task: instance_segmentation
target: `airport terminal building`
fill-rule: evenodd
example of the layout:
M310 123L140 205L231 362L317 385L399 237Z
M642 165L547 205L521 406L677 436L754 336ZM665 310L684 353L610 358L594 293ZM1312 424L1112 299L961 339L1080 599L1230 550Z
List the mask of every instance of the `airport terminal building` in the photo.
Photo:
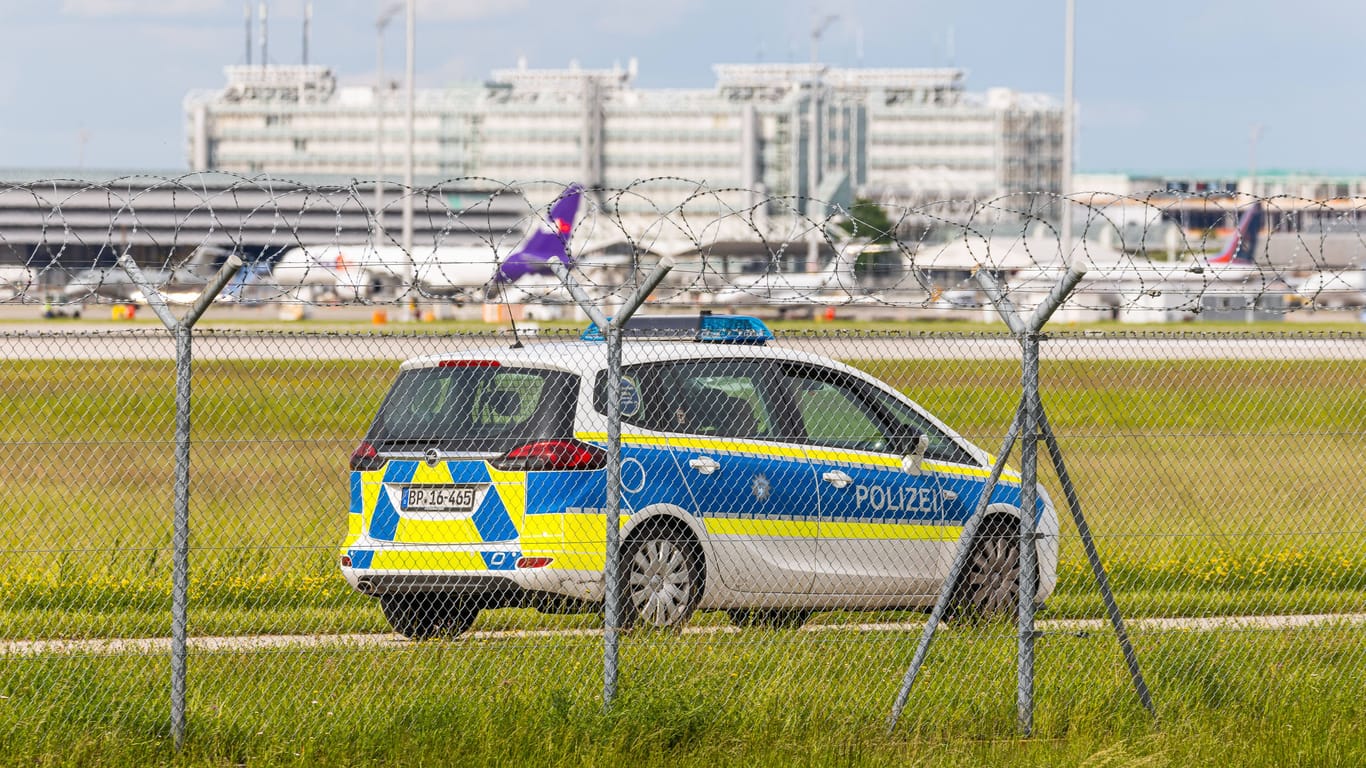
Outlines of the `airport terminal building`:
M593 187L623 188L645 178L672 177L679 181L653 181L652 191L673 184L684 194L703 181L709 189L755 190L763 196L845 203L860 194L904 207L937 200L983 200L1015 192L1060 190L1062 106L1047 96L1000 89L968 93L960 69L842 69L813 64L716 64L716 85L707 89L645 89L635 87L635 62L626 68L537 70L524 67L494 71L485 83L419 90L416 96L415 158L418 181L479 176L503 182L578 181ZM366 179L400 177L405 155L405 98L401 89L339 86L331 69L319 66L231 66L223 89L191 92L185 100L187 155L191 169L291 177L324 174ZM742 191L715 201L717 207L753 205Z

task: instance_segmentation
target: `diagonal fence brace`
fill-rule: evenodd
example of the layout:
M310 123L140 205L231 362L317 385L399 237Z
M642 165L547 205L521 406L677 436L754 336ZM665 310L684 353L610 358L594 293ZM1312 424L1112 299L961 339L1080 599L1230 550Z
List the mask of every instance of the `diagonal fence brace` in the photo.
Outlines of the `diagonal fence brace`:
M1080 499L1064 464L1062 451L1046 417L1039 390L1039 342L1042 328L1075 288L1085 274L1084 265L1072 265L1026 322L989 272L981 268L975 273L976 280L1022 346L1022 398L979 504L960 537L953 562L895 700L888 721L888 732L895 728L926 656L931 642L951 598L959 576L978 535L979 520L1017 436L1023 435L1022 458L1022 509L1031 510L1036 506L1034 494L1037 477L1037 440L1043 437L1051 463L1061 479L1069 508L1118 639L1140 702L1155 717L1156 711L1102 563L1080 505ZM1039 634L1033 629L1036 591L1034 514L1021 514L1017 676L1017 723L1022 735L1031 735L1033 724L1034 663L1033 646Z

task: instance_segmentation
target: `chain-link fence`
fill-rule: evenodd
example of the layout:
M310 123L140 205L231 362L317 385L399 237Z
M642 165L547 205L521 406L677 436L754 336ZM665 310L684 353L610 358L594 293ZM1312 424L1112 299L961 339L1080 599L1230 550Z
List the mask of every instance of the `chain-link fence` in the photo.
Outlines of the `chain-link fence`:
M487 265L489 296L435 294L414 260L384 281L335 259L267 275L239 242L211 263L189 315L159 327L119 327L140 299L171 295L178 265L140 274L130 247L83 273L55 258L43 269L66 278L87 314L79 328L34 327L23 319L0 331L5 499L0 735L37 760L68 738L98 755L98 740L194 743L214 760L300 756L325 747L381 762L415 734L443 732L451 749L508 742L485 759L527 759L545 739L601 740L687 746L701 734L776 740L811 731L879 737L897 700L899 733L926 740L992 740L1024 731L1061 738L1084 726L1119 734L1151 732L1135 681L1168 729L1237 708L1232 728L1292 728L1326 712L1360 712L1366 617L1366 335L1354 329L1301 331L905 330L898 322L941 310L960 319L993 303L1030 309L1064 271L986 262L960 276L921 248L881 273L869 238L839 238L822 223L832 282L805 284L761 237L780 270L746 283L714 254L632 253L596 276L574 254L584 220L571 211L493 259L433 250L433 266ZM620 374L608 358L614 331L527 327L532 308L573 306L545 290L512 298L496 277L542 232L558 235L559 250L537 258L566 262L605 315L631 315L631 294L651 296L620 344ZM1187 259L1180 302L1160 311L1202 315L1211 297L1255 296L1246 309L1282 318L1320 303L1266 306L1267 276L1289 274L1261 255L1234 277ZM1124 251L1142 291L1114 305L1110 277L1080 285L1061 312L1142 311L1155 292L1152 262ZM489 313L502 331L464 322L407 332L357 329L354 319L391 320L378 311ZM796 307L816 317L797 329L697 310L734 306L771 316ZM820 325L828 305L844 315L896 309L910 314L880 326ZM215 275L231 296L208 316L237 326L191 330L196 311L210 307ZM586 215L618 223L629 189L586 203ZM1272 233L1244 208L1227 253ZM275 330L303 308L329 323L327 331ZM1024 642L1033 661L1027 725L1018 712ZM1020 584L1033 581L1038 613L1024 620ZM690 227L684 208L667 206L657 218ZM645 275L656 262L675 271L654 287ZM11 304L30 311L38 294L26 285ZM1334 716L1313 734L1353 733ZM1037 451L1039 487L1026 482Z
M601 678L603 347L570 334L506 335L422 335L201 332L196 340L191 509L189 728L226 716L239 729L259 718L302 737L320 727L362 728L372 707L402 726L441 719L440 706L540 707L548 700L597 701ZM623 348L623 633L620 689L627 702L667 689L726 713L813 708L842 723L882 722L990 462L1014 415L1020 372L1014 340L997 334L784 333L764 347L629 339ZM1335 645L1342 678L1323 682L1329 694L1360 689L1366 550L1360 501L1366 482L1366 337L1359 334L1061 334L1042 342L1043 396L1160 712L1182 709L1193 684L1209 695L1251 666L1267 709L1303 706L1273 673L1307 646ZM7 531L3 542L7 728L24 730L55 716L116 729L165 721L170 623L174 368L165 332L45 332L4 333ZM1047 729L1101 695L1119 719L1141 709L1124 695L1123 665L1055 477L1042 474L1052 505L1040 515L1039 716ZM938 702L968 701L958 718L996 710L1012 700L1013 623L996 615L1013 609L1014 556L1005 524L1020 484L1010 468L991 508L1000 521L968 564L976 580L962 590L908 713L921 729L942 720ZM1008 732L1011 718L1002 714L967 731ZM454 703L431 691L464 690Z

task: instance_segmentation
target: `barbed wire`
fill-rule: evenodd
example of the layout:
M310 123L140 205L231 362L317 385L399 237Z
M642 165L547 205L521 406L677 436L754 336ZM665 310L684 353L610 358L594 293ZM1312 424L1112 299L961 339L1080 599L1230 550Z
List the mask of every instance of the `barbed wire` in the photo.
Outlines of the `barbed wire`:
M983 270L998 280L1016 306L1037 303L1070 265L1088 270L1062 315L1066 319L1178 320L1204 316L1279 316L1298 311L1361 309L1366 305L1366 246L1361 233L1366 198L1314 199L1157 191L1141 195L1016 193L983 200L946 200L908 207L857 199L823 201L661 175L617 188L588 188L575 221L560 231L579 280L599 302L619 301L660 258L671 257L677 266L653 296L653 305L786 312L833 306L897 311L906 316L987 317L990 306L975 276ZM534 232L549 231L548 213L565 186L546 180L513 183L467 176L411 189L385 182L386 202L375 209L370 181L327 186L212 172L179 176L127 176L103 182L57 179L0 185L0 303L75 308L85 304L140 304L146 298L118 263L127 254L141 267L154 287L172 302L191 302L232 252L247 262L219 302L307 307L335 305L457 307L491 305L537 307L547 317L566 316L573 302L547 268L511 284L497 285L496 274ZM1057 223L1063 205L1072 208L1073 232L1064 234ZM408 205L413 211L411 236L404 236L401 220Z

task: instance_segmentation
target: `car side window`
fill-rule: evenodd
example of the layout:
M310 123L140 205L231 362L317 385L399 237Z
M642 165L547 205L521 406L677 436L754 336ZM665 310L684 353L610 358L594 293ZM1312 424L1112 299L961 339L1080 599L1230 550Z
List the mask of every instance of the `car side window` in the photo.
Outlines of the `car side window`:
M672 409L664 408L672 422L667 430L707 436L746 438L768 438L774 436L774 420L764 394L765 367L761 362L729 359L680 362L667 367L664 378L670 381L667 390Z
M883 452L892 450L889 436L879 422L876 412L837 372L800 368L789 370L784 377L803 424L808 442L815 445L858 450Z
M898 399L879 389L868 387L873 397L895 423L905 432L926 435L929 441L926 451L926 458L931 460L970 465L978 464L967 451L940 429L918 412Z
M775 439L779 431L767 393L773 376L770 366L762 360L724 359L675 361L628 366L624 371L622 416L624 422L656 431L675 432L706 436L763 439ZM605 374L599 374L595 391L595 406L599 412L606 412Z

